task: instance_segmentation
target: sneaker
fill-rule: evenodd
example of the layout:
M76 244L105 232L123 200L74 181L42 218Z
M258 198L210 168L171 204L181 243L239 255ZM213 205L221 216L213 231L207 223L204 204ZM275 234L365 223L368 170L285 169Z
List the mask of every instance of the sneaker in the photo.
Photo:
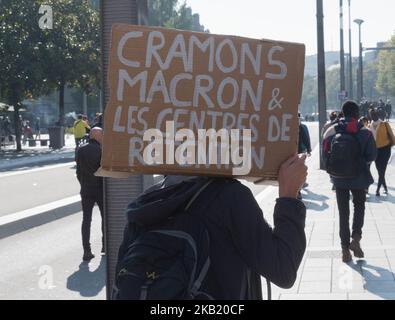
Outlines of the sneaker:
M361 248L360 243L359 241L353 239L349 247L351 251L353 251L354 256L357 258L364 258L364 253Z
M92 260L95 256L90 250L88 251L89 250L85 251L84 250L83 261L88 261Z
M103 247L102 246L101 253L102 256L105 255L105 248Z
M349 249L342 249L342 260L344 263L348 263L352 261L352 257L351 253Z

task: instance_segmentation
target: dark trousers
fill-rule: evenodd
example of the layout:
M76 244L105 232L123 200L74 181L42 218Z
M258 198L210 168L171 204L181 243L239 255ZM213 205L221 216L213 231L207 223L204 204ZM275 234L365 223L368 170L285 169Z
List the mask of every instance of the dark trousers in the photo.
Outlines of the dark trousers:
M82 228L81 226L83 250L91 250L90 241L90 234L92 215L93 207L96 202L100 210L101 218L102 240L102 245L104 249L104 232L103 209L103 195L98 195L96 196L81 196L82 207L83 213Z
M342 248L348 248L350 244L350 228L349 224L350 216L350 191L353 196L354 211L352 230L352 238L360 240L362 236L362 230L364 223L365 207L366 197L366 193L364 189L358 190L354 190L342 189L336 188L336 194L338 207L339 211L340 225L340 234L341 244Z
M380 190L381 186L384 186L385 190L387 190L386 180L385 179L385 175L387 168L388 162L391 156L391 147L390 145L385 147L377 149L377 157L375 162L376 168L378 172L379 178L378 182L377 191L378 193Z

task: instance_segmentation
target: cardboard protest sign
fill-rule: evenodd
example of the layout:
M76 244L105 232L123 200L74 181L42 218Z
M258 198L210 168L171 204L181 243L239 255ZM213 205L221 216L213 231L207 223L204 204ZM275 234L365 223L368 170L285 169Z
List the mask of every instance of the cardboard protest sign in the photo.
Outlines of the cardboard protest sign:
M281 163L297 152L298 130L298 106L300 101L303 81L305 52L305 45L266 40L256 40L238 37L120 24L113 25L109 71L110 98L105 111L105 122L101 171L110 176L119 176L132 173L153 174L173 174L230 176L246 178L255 182L267 179L275 179Z

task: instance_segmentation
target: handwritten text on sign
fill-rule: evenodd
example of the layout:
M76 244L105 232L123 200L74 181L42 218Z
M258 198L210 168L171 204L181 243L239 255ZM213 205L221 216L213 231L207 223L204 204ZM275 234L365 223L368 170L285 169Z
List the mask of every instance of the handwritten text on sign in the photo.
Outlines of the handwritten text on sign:
M143 140L144 133L151 128L161 129L165 133L166 121L174 121L174 131L187 128L197 133L199 129L251 129L251 154L254 176L259 172L275 173L280 159L289 153L290 146L295 150L296 144L297 121L296 117L302 83L304 54L304 46L300 45L197 33L121 25L116 25L113 29L112 48L109 73L111 92L111 98L106 111L106 128L105 139L104 152L108 151L112 154L105 156L102 165L123 171L124 166L127 172L132 166L143 166L142 151L147 142ZM226 171L230 166L220 168ZM202 166L196 165L195 170Z

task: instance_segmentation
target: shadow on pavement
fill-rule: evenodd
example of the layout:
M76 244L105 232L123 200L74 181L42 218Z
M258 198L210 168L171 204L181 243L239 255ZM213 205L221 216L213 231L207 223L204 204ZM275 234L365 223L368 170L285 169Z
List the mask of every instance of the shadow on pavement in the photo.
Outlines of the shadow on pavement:
M83 262L79 265L79 270L70 275L67 279L67 288L72 291L78 291L82 297L94 297L98 295L105 286L105 263L106 259L102 255L99 266L93 271L91 271L89 263Z
M305 205L308 210L317 211L322 211L326 210L329 206L326 202L329 198L327 196L314 193L311 191L307 189L303 189L302 191L303 201Z
M381 194L380 198L373 194L369 194L369 195L367 198L367 202L372 203L385 203L383 202L395 203L395 196L394 196L390 193L387 195L386 195L382 193Z
M383 299L395 299L395 280L394 275L391 270L385 269L386 268L371 265L365 260L361 260L357 260L356 263L348 264L349 267L360 273L364 281L364 286L365 290Z

